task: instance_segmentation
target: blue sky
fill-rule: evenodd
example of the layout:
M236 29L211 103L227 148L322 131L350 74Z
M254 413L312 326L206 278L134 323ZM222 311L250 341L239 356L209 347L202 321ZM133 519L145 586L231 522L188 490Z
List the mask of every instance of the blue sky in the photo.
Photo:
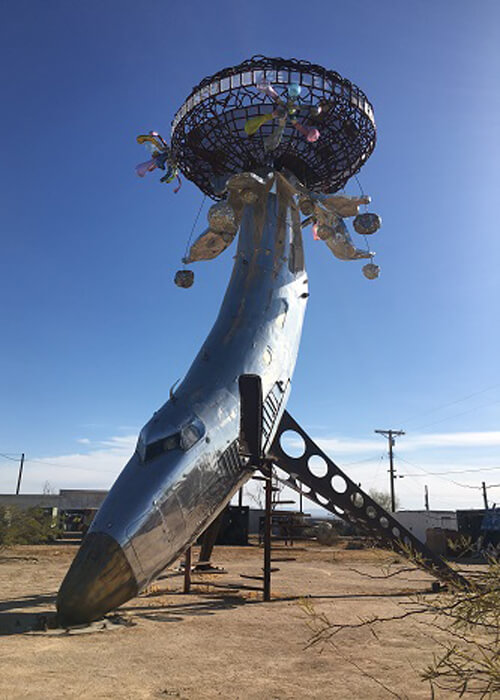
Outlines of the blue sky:
M216 315L231 269L231 252L195 267L196 283L192 290L180 290L171 283L203 196L186 180L177 196L154 175L139 181L133 167L145 157L134 136L153 128L168 136L171 119L193 86L205 76L256 54L303 58L333 68L359 85L373 102L378 130L378 146L359 177L384 225L372 240L382 275L373 283L362 277L360 262L341 263L305 231L311 294L289 410L364 487L387 488L386 443L372 432L376 428L403 428L408 434L397 443L400 499L403 507L423 507L423 483L429 483L432 507L481 506L480 483L500 484L499 259L498 209L500 145L500 6L497 2L353 0L341 2L185 2L112 0L19 2L2 2L0 14L2 168L0 177L1 295L0 452L12 459L0 458L0 492L14 490L17 453L27 453L24 492L37 492L47 479L55 487L109 487L130 453L139 429L167 397L169 386L186 372ZM490 490L492 500L500 501L500 486ZM358 194L357 183L351 182L345 192Z

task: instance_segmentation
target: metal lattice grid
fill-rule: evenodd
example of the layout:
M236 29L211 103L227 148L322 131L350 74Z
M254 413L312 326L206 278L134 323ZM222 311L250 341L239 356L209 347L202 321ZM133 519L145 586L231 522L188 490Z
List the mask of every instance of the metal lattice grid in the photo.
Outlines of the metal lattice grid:
M216 200L220 197L216 179L240 172L285 168L293 173L310 189L322 192L334 192L342 188L351 176L359 170L375 148L376 131L372 106L359 88L335 72L305 61L256 56L240 64L227 68L201 81L175 115L172 125L171 147L180 170L206 194ZM256 89L256 85L264 79L268 81L285 100L287 86L296 82L302 89L296 117L299 122L318 128L321 134L315 143L308 142L288 120L280 145L271 153L265 152L264 139L275 129L275 122L268 122L249 138L243 129L248 118L273 112L275 105L271 98ZM321 106L321 114L312 116L310 111L312 106Z

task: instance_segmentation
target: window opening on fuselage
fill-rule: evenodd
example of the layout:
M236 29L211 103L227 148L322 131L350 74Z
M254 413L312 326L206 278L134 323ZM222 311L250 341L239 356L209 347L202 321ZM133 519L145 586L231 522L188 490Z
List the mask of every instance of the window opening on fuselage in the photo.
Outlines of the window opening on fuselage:
M149 461L157 457L166 452L180 448L180 433L176 433L165 438L163 438L147 445L145 451L144 461Z
M142 437L140 436L137 446L137 450L143 462L147 462L158 457L167 452L177 449L181 449L187 451L202 438L205 433L205 425L198 419L192 420L192 422L185 426L178 432L145 445Z
M189 450L194 444L200 440L204 433L203 425L198 422L194 422L182 428L180 435L180 444L181 448L185 451Z

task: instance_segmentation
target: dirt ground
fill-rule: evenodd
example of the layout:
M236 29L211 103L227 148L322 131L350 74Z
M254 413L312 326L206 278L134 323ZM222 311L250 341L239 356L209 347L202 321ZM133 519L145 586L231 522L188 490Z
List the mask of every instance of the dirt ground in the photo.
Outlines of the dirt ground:
M305 598L317 612L336 622L354 623L373 616L390 617L409 609L415 592L429 592L432 579L423 572L411 572L387 579L373 579L359 574L379 575L395 555L377 550L345 550L342 545L327 547L311 543L277 550L273 556L297 559L275 564L281 569L272 576L273 601L261 603L261 593L238 586L258 586L260 582L239 575L261 575L262 551L257 546L216 548L213 561L228 573L198 577L189 596L182 593L182 577L169 570L149 590L120 608L120 618L81 629L36 631L42 615L53 615L57 589L77 549L72 545L10 548L0 552L0 698L182 698L191 700L205 698L272 700L303 698L367 699L378 698L430 698L429 686L419 679L418 671L429 662L437 648L421 615L383 624L375 637L368 628L343 630L332 646L306 648L311 635L303 605Z

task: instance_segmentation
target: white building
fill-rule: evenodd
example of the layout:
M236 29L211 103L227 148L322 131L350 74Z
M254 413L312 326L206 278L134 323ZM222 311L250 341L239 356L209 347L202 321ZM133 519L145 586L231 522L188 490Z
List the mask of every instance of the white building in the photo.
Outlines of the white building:
M458 531L456 511L420 510L413 511L399 511L392 514L394 518L410 531L412 534L424 544L426 544L426 533L428 529L437 528Z

